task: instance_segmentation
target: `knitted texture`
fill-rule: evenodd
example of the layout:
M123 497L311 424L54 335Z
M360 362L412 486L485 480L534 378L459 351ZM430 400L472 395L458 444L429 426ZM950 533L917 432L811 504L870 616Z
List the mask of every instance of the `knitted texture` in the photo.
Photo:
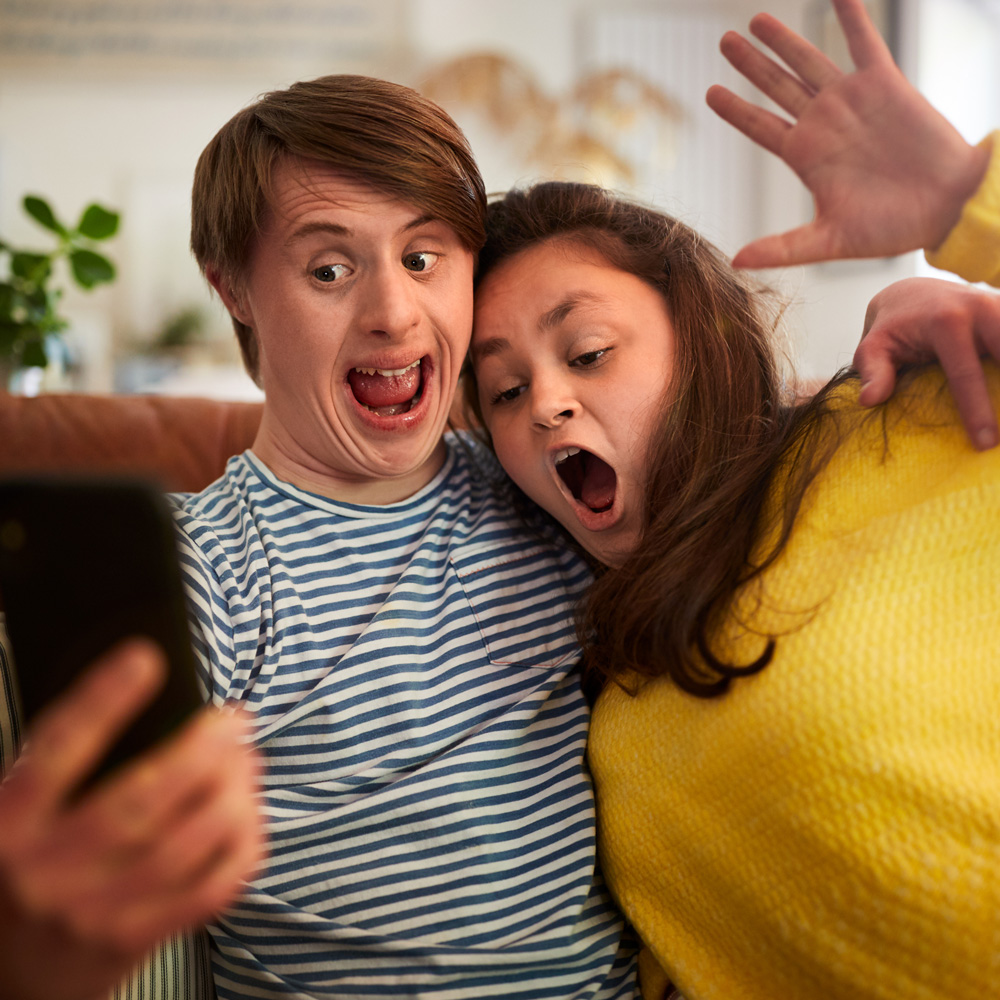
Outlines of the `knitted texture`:
M959 220L940 247L925 252L926 259L932 266L953 272L969 281L984 282L1000 287L1000 241L997 237L1000 228L1000 130L987 137L980 145L991 147L991 155L986 175L971 199L965 203Z
M779 634L774 662L718 699L703 700L684 694L666 678L640 685L635 697L612 685L602 693L595 711L589 748L598 791L600 835L606 876L625 913L687 1000L773 1000L787 998L936 1000L997 995L1000 966L1000 449L977 454L967 442L940 374L934 369L886 409L886 420L855 408L853 387L844 388L837 419L847 438L810 492L788 546L752 594L742 594L741 613L763 631ZM735 617L715 648L746 663L763 648L760 636L739 629ZM1000 375L989 370L993 401L1000 401Z

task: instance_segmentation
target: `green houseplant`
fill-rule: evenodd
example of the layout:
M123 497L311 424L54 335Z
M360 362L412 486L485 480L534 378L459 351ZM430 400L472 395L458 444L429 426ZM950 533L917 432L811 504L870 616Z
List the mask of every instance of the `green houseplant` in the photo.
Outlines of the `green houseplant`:
M64 290L53 284L55 264L61 259L65 260L70 276L79 287L88 290L114 279L116 273L113 263L95 249L95 244L113 236L118 230L119 214L93 202L84 209L75 227L69 227L60 221L46 200L36 195L28 195L22 200L23 209L32 219L56 237L56 245L49 253L17 248L0 239L0 308L0 390L6 388L11 373L21 368L48 365L51 352L60 333L69 323L57 310ZM6 255L7 267L2 266Z

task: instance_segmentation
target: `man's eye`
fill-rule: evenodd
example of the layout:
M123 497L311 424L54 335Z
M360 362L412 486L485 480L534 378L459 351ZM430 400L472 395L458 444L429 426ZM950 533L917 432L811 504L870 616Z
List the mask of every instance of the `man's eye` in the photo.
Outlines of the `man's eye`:
M346 276L350 272L346 265L338 264L332 265L324 265L312 271L312 275L318 280L325 283L332 283L337 281Z
M597 362L610 350L606 348L587 352L576 357L570 362L571 366L586 367L593 365Z
M407 254L402 258L403 265L409 270L416 272L421 272L429 270L433 267L436 262L438 255L433 253L422 251L419 251Z

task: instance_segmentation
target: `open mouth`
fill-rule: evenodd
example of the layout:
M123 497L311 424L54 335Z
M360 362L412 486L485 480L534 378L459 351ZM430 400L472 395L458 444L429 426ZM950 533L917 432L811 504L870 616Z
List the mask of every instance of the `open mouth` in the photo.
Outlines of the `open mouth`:
M574 498L595 513L601 513L611 509L614 504L616 489L616 474L610 465L588 451L574 447L569 447L556 454L555 459L556 471Z
M407 413L419 402L423 392L422 358L402 369L354 368L348 374L348 381L356 399L363 407L380 416L395 416Z

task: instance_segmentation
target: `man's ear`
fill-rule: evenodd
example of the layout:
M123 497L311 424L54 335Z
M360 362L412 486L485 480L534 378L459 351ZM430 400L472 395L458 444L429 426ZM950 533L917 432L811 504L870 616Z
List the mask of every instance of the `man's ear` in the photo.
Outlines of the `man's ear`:
M205 273L207 279L222 301L229 313L242 324L252 328L251 315L245 304L242 294L235 289L231 283L227 281L217 269L208 266Z

